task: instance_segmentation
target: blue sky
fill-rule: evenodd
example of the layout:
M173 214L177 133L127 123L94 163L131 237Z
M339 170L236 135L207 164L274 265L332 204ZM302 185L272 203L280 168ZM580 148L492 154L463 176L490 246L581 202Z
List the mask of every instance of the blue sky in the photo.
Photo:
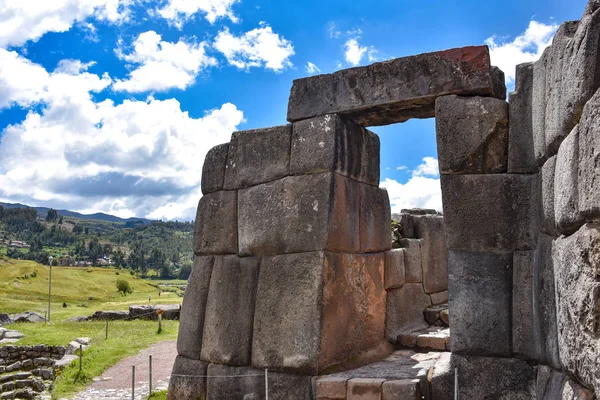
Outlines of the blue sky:
M293 79L398 57L461 46L488 43L492 52L492 61L506 72L509 89L513 86L515 64L535 60L547 45L560 22L581 18L585 0L435 1L356 1L158 0L0 0L0 201L19 202L90 212L102 211L118 215L180 220L193 218L200 191L200 174L205 153L214 145L228 141L231 131L285 124L288 94ZM434 120L413 120L406 123L372 129L381 136L382 185L388 189L394 210L409 207L441 208Z

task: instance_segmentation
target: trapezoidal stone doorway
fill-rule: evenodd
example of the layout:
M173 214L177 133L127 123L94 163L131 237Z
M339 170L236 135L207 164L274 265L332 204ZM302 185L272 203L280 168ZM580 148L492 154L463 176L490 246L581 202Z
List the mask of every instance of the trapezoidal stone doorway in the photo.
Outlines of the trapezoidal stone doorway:
M256 372L269 369L269 399L313 399L313 377L369 360L364 355L386 348L386 254L391 248L389 199L385 190L379 188L379 138L365 127L403 122L411 118L435 117L448 249L450 310L452 325L452 351L468 354L507 356L512 355L512 265L514 252L534 248L530 204L538 181L532 175L508 173L508 107L503 73L490 65L489 51L485 45L419 55L294 81L288 109L288 125L234 133L231 142L211 149L203 167L202 196L198 207L194 244L196 259L184 299L178 343L178 353L169 390L169 399L229 399L264 398L264 380ZM247 378L227 379L244 374Z

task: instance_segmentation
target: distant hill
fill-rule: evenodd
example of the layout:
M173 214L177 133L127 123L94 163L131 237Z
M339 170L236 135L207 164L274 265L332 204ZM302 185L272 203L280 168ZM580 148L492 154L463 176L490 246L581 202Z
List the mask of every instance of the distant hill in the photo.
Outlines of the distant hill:
M56 210L60 216L89 220L96 220L114 223L118 223L139 225L140 223L144 225L152 223L152 221L144 218L128 218L126 219L104 213L84 214L67 210ZM0 202L0 205L6 208L35 208L39 215L45 217L46 213L51 209L47 207L34 207L18 203L4 203Z

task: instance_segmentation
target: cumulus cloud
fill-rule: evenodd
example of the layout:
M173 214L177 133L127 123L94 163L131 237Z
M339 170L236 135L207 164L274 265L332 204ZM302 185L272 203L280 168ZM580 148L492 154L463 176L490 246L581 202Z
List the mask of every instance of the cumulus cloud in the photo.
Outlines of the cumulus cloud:
M437 158L429 157L424 157L422 163L416 167L413 171L412 177L404 184L392 179L387 178L379 185L388 191L393 214L394 213L399 213L401 209L416 208L427 208L442 211L442 200Z
M203 13L206 20L212 24L219 18L227 18L236 24L238 20L231 7L240 0L168 0L164 7L157 9L157 13L171 24L181 29L185 23L197 13Z
M524 33L518 36L511 41L506 38L500 38L493 36L484 41L490 48L491 62L505 72L507 82L510 83L514 82L515 76L516 65L528 62L532 62L540 58L543 52L551 43L553 37L559 26L556 24L546 24L538 22L532 20Z
M66 32L77 22L81 22L93 15L97 19L113 23L119 23L128 19L130 14L130 6L137 0L49 0L45 1L27 0L4 0L0 6L0 47L21 46L30 40L36 41L48 32Z
M345 48L345 61L352 65L356 66L360 64L363 57L367 52L369 48L361 46L356 38L352 38L347 41L344 46Z
M316 65L310 62L307 62L306 69L306 71L310 74L320 73L321 71Z
M148 31L140 34L134 42L133 52L125 55L119 47L116 52L118 57L137 67L129 73L128 80L117 80L114 85L114 90L131 92L162 91L173 88L184 89L194 83L196 75L203 69L218 64L215 59L207 55L205 49L207 45L205 42L197 43L190 43L180 40L176 43L162 41L161 35L153 31Z
M295 54L292 44L282 36L274 32L270 26L263 24L260 27L247 32L240 36L236 36L230 33L228 27L219 32L214 42L214 48L223 54L227 59L230 64L242 69L247 69L251 67L262 67L276 71L280 71L287 67L292 67L290 57Z
M91 94L109 87L112 81L107 75L100 76L84 71L90 64L68 59L60 63L56 70L49 72L15 53L0 49L0 82L11 82L9 87L0 84L0 104L39 105L30 109L24 121L4 129L0 146L0 198L6 201L18 201L36 205L49 205L81 211L102 211L125 217L132 216L171 219L192 219L199 198L202 163L206 153L214 145L228 141L231 134L243 120L243 113L233 104L227 103L207 112L200 118L191 117L175 99L158 100L150 98L146 101L126 100L119 105L110 100L96 102ZM23 71L27 71L28 81L22 81Z

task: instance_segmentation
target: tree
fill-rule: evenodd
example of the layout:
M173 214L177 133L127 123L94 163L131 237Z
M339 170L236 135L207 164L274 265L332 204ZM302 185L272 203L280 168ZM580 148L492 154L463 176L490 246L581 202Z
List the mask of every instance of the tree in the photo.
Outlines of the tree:
M112 260L114 265L118 267L121 267L125 265L125 255L123 251L119 249L118 250L112 252Z
M55 221L58 219L58 215L57 211L51 208L52 209L48 210L46 217L46 221L51 222Z
M60 216L58 223L60 225L64 224L63 223L63 216Z
M117 279L116 284L118 292L125 296L129 294L133 293L133 289L129 283L129 282L123 279Z

